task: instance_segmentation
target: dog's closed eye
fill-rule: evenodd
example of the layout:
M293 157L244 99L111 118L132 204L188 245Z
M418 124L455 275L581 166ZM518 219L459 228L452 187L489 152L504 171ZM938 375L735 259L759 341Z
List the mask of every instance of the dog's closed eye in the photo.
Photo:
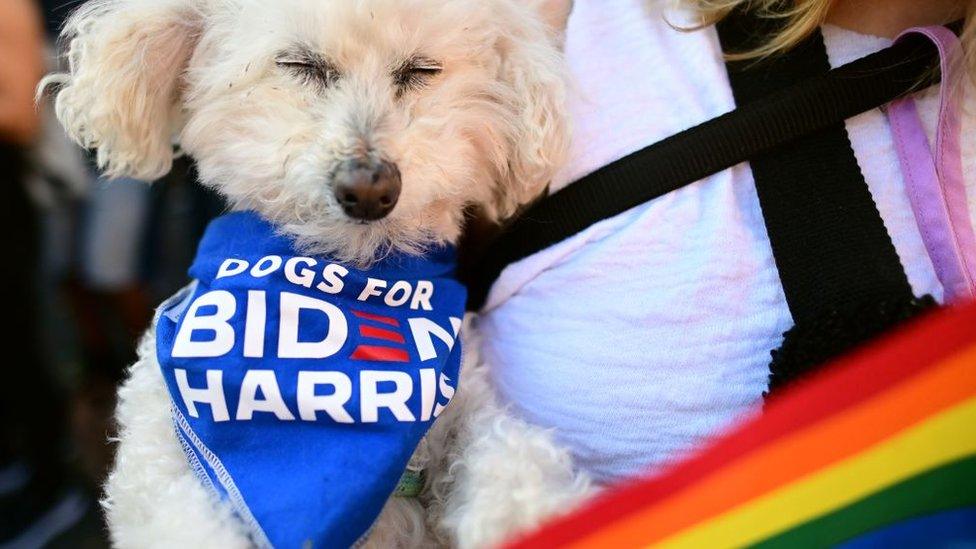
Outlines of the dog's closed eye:
M415 57L408 60L393 71L393 79L397 89L397 97L408 91L421 88L425 85L435 76L443 71L443 66L438 62L428 58L422 57Z
M340 73L336 67L324 57L310 50L303 48L297 48L280 53L275 60L277 66L300 78L304 83L313 84L323 87L329 87L339 79Z

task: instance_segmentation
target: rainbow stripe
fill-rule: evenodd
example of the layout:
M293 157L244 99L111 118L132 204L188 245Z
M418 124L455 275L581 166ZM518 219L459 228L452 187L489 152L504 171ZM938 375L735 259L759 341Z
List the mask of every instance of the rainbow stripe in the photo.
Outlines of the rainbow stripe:
M803 547L842 546L852 548L914 544L932 546L961 541L976 542L976 304L935 314L899 334L839 362L819 376L769 403L764 413L717 441L705 451L660 475L609 491L580 510L518 541L511 547L636 547L657 546L673 548L728 547Z

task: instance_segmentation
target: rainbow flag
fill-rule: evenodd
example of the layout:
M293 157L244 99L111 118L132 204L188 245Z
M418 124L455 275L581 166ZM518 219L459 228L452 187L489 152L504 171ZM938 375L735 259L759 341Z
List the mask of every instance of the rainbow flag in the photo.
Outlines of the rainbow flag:
M913 547L976 546L976 304L934 314L880 343L852 355L772 401L760 415L718 440L703 452L659 475L608 491L578 511L513 543L510 547L671 547L675 548L760 547Z

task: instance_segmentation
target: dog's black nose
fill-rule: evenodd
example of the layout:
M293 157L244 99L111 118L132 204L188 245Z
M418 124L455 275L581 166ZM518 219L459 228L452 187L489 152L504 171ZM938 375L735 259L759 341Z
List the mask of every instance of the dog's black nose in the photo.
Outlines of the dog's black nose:
M401 189L401 177L396 165L387 161L355 160L349 162L337 171L333 179L335 197L347 215L352 218L367 221L378 220L389 214L397 203Z

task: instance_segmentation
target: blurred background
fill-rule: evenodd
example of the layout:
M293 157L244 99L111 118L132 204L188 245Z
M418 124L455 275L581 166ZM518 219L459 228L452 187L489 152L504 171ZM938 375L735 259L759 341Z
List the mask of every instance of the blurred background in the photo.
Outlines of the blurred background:
M100 179L89 152L68 141L54 119L48 99L35 106L34 91L42 74L58 70L55 42L64 19L85 0L0 0L0 188L4 194L0 214L6 244L3 255L5 314L1 316L4 356L0 397L0 549L47 547L106 547L108 543L98 503L100 485L112 458L114 388L135 356L135 345L149 324L155 305L187 282L186 272L206 223L224 209L218 197L197 184L193 167L184 158L177 161L171 174L157 182Z

